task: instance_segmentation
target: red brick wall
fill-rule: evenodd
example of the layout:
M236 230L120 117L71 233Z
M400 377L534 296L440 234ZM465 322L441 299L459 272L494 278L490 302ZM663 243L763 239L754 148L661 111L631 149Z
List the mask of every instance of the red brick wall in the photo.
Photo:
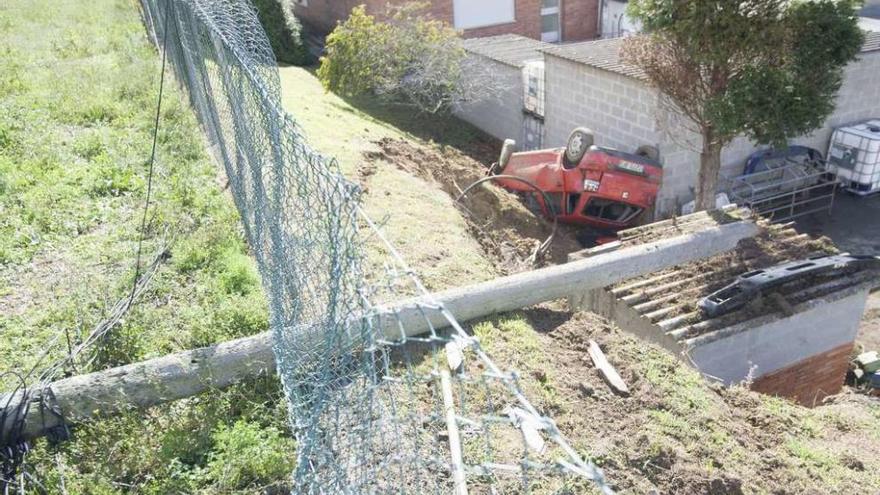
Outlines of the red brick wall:
M308 7L296 6L295 11L298 17L309 26L323 32L330 32L338 21L344 20L355 6L365 4L370 15L382 15L389 0L312 0L308 0ZM598 0L561 0L561 10L562 36L564 41L576 41L596 38L597 34L598 10ZM463 35L469 38L508 34L517 34L536 39L541 39L541 23L540 12L541 0L516 0L516 18L515 22L466 30ZM431 17L453 24L453 0L431 0ZM401 3L408 0L390 0L393 3Z
M578 41L594 39L598 37L599 0L562 0L562 37L563 41Z
M836 394L842 389L849 364L854 343L849 343L820 354L810 357L790 366L758 378L752 384L752 390L771 395L789 398L803 405L810 407L819 404L827 396Z

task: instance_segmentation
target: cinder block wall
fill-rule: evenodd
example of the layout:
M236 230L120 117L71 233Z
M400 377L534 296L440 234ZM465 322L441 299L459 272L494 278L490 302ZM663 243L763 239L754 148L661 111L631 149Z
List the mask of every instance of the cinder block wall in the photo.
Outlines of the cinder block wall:
M596 131L597 144L631 152L640 144L652 144L659 148L664 167L664 181L656 207L659 216L671 214L679 205L691 200L698 170L700 137L676 124L658 105L657 94L642 81L547 54L545 58L547 87L546 118L546 143L552 146L562 145L571 129L582 124ZM811 146L825 153L833 129L841 125L880 116L880 51L861 53L858 60L846 67L844 82L836 101L837 108L822 127L810 135L795 139L792 143ZM722 173L733 175L740 174L746 158L760 147L741 136L727 146L722 155Z
M478 66L477 70L484 70L489 72L497 78L497 93L492 97L466 105L454 112L458 117L472 124L500 140L511 138L519 143L522 139L524 114L523 109L523 90L522 69L509 65L478 55L471 55L471 60Z
M594 131L597 145L611 147L633 153L638 146L645 144L657 145L661 142L655 120L657 93L638 80L547 54L545 60L546 98L545 143L552 147L564 145L571 130L579 126L586 126Z
M835 110L822 127L811 134L792 140L792 144L798 144L814 147L825 154L834 128L857 121L880 117L880 52L868 52L860 55L858 60L850 64L845 70L844 82L837 96ZM673 178L664 177L663 197L669 202L684 203L693 198L690 188L696 182L699 160L698 148L700 141L697 136L681 129L670 132L664 132L661 149L667 173ZM761 148L743 137L739 137L724 149L722 156L722 173L729 175L738 175L742 172L745 160L752 153ZM691 142L696 144L696 149L690 147ZM672 138L673 133L678 139Z

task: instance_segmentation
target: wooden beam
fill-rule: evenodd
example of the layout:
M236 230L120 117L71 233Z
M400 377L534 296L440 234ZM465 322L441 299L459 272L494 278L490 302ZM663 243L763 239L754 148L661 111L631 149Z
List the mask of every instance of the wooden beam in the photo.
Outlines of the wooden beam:
M600 347L595 341L590 340L588 352L595 366L598 370L603 378L612 388L615 392L621 395L628 396L629 390L626 384L614 367L607 359Z
M441 312L424 309L439 303L461 322L524 308L608 285L637 276L710 256L733 249L740 240L757 234L759 229L752 221L742 221L713 227L699 232L618 250L565 264L500 278L482 283L435 293L429 298L414 298L386 307L388 316L379 320L379 329L391 340L399 339L401 327L409 337L421 334L433 327L442 328L450 324ZM61 419L40 405L41 401L64 416L68 422L83 421L100 414L111 414L131 408L142 408L195 395L213 388L220 388L275 370L270 333L259 335L94 373L59 380L25 398L21 394L0 396L0 407L9 403L8 411L24 410L18 406L27 405L22 432L24 439L40 436L61 423ZM0 438L6 439L15 427L16 414L5 414Z

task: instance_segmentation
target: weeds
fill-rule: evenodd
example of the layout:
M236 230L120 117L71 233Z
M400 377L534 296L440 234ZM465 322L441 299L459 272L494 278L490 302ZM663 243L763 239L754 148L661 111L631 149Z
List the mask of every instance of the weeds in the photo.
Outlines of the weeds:
M0 12L0 202L0 371L29 369L53 336L69 336L74 344L102 320L113 303L130 291L158 86L158 57L146 36L133 2L126 0L37 0L11 0ZM159 269L143 298L99 346L90 367L70 369L70 373L87 372L260 332L267 330L268 310L254 262L248 256L234 204L219 188L218 170L206 155L199 129L184 96L173 83L167 84L160 131L153 206L149 214L145 253L159 248L168 229L179 233L165 265ZM246 493L285 483L292 468L293 440L287 435L285 402L275 378L265 378L222 392L213 392L145 412L133 411L77 427L72 440L55 447L39 441L26 470L51 493ZM61 345L48 359L63 357L66 347Z

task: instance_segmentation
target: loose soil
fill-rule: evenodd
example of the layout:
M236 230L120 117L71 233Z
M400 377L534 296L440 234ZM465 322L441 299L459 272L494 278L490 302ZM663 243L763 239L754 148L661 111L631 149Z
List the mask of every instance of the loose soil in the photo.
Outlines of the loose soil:
M621 493L694 493L717 494L761 493L824 493L833 485L835 493L856 493L865 488L865 474L877 460L860 454L880 450L880 435L857 436L854 425L874 420L870 398L847 391L812 411L754 393L742 387L729 388L707 383L694 371L664 351L620 331L610 322L592 313L571 314L550 304L523 312L539 335L544 350L525 382L527 390L549 380L555 389L554 400L542 404L573 443L587 449ZM597 341L632 391L629 397L616 396L599 376L588 355L589 340ZM792 444L797 437L806 438L807 452L819 451L835 461L834 484L829 486L830 473L815 469L801 458L802 452ZM541 396L532 389L531 396Z
M553 223L544 219L528 208L524 197L507 191L489 182L470 191L457 205L468 223L470 231L498 270L503 273L514 273L549 264L566 263L568 253L582 249L575 236L577 229L564 225L557 225L548 251L543 255L536 251L554 232ZM404 139L385 138L375 142L379 150L364 152L365 163L360 166L358 177L369 193L369 179L375 169L375 162L381 160L424 180L444 191L456 200L468 186L486 176L487 168L494 153L494 147L486 142L481 149L469 153L450 147L437 147L417 146Z

